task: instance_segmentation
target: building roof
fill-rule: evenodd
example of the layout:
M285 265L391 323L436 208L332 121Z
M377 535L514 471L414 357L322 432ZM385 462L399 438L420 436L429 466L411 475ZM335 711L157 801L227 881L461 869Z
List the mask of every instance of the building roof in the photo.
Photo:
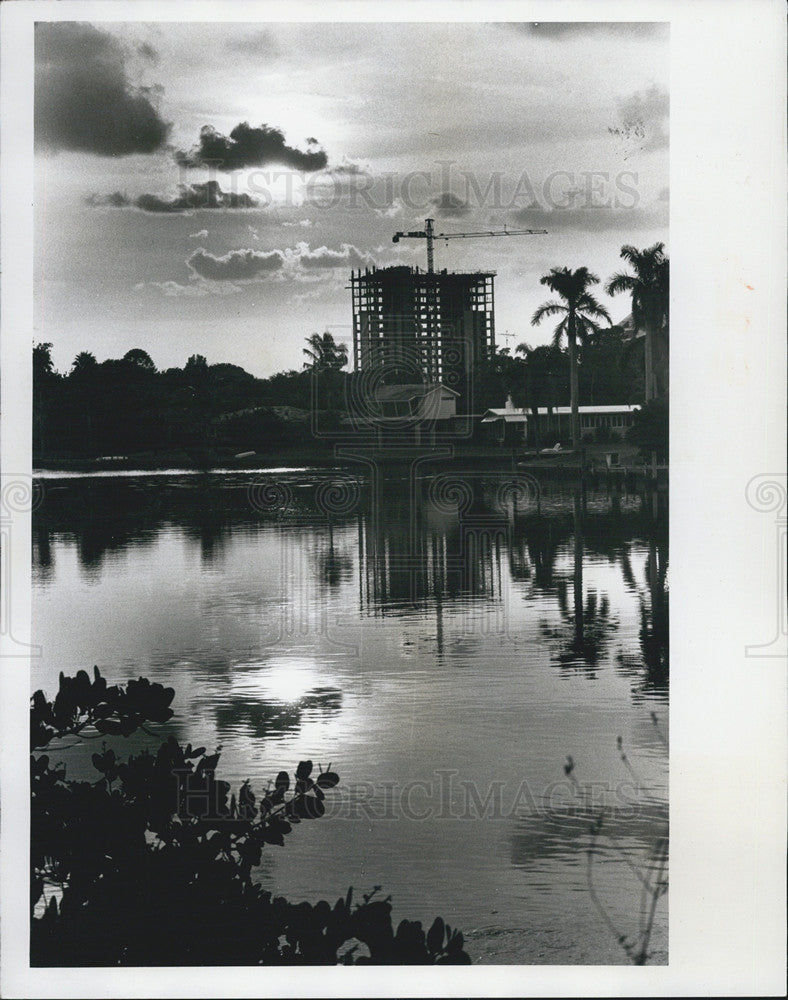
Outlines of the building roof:
M633 317L631 312L626 317L611 328L619 330L623 341L627 342L645 337L646 333L642 327L635 328ZM668 317L663 315L662 324L662 330L666 329L668 324ZM605 332L604 330L599 332Z
M481 423L490 423L502 420L506 423L523 423L527 422L527 414L521 410L501 409L488 409Z
M458 398L460 393L440 383L420 384L405 384L388 386L384 385L377 387L374 393L377 402L386 402L407 401L417 397L424 397L437 390L445 391Z
M531 409L507 407L505 408L492 408L487 410L481 422L488 423L502 420L507 423L519 423L526 422L529 416L535 415ZM580 415L593 415L623 413L630 413L640 408L638 405L620 404L610 404L608 405L592 405L580 406L578 410ZM571 415L571 406L552 407L552 415ZM547 415L551 412L546 407L541 407L536 410L536 415Z
M578 407L579 413L588 415L620 413L630 413L641 408L638 404L609 404L607 405L582 405ZM560 415L571 414L571 407L567 406L553 407L552 412ZM539 407L538 414L546 414L550 411L546 408Z

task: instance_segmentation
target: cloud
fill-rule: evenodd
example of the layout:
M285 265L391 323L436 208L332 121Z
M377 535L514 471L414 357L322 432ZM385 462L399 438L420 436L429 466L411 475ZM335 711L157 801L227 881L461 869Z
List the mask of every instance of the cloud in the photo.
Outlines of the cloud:
M178 195L170 199L153 194L145 194L132 198L118 191L104 196L93 194L86 199L87 203L94 207L109 207L116 208L133 207L145 212L159 214L192 212L196 209L226 209L235 210L256 208L259 202L247 193L224 192L216 180L212 180L202 184L180 185Z
M466 216L470 213L470 207L466 201L451 192L444 192L430 201L439 216L447 218L460 218Z
M192 253L187 260L187 264L195 274L211 281L226 281L253 280L271 272L279 271L283 266L285 261L285 255L277 249L267 252L244 249L231 251L223 256L218 257L211 254L202 247Z
M667 147L669 143L668 127L669 115L669 95L667 91L652 84L648 89L636 92L617 102L619 118L622 125L618 128L610 128L609 133L637 143L641 152Z
M351 268L370 267L374 262L373 258L352 245L344 243L338 251L324 246L311 251L306 244L299 244L296 254L300 266L308 270L312 269Z
M312 220L307 218L297 221L284 221L282 224L283 227L289 227L312 228L314 224Z
M225 44L225 48L230 52L239 53L257 58L274 59L279 55L279 46L270 31L263 29L259 29L229 40Z
M329 279L331 271L372 266L375 262L373 257L350 244L344 243L337 249L322 246L312 250L307 242L301 242L290 248L260 251L249 248L233 250L222 256L215 256L202 247L194 251L186 261L194 276L209 282L246 282L270 279L309 282ZM172 291L168 294L198 294Z
M68 22L38 22L35 31L35 140L38 148L85 152L102 156L124 156L139 153L153 153L165 145L170 127L149 98L156 90L135 88L130 84L126 70L124 49L115 37L86 23Z
M344 195L348 195L354 205L360 200L369 204L372 192L380 180L364 167L348 161L323 171L315 173L306 184L304 195L304 205L314 205L322 209L335 203L337 199Z
M345 158L342 163L332 166L329 172L333 175L342 176L356 176L361 175L366 176L370 176L369 170L358 163ZM316 140L311 141L316 142Z
M377 208L373 210L379 218L388 219L394 218L402 214L405 208L403 200L399 197L394 197L390 204L383 208Z
M160 61L160 57L158 52L153 45L147 42L143 42L137 46L138 53L144 58L156 66Z
M194 168L209 164L219 170L227 172L248 167L276 164L307 172L322 170L327 166L327 155L323 149L318 148L315 140L308 141L308 149L304 152L286 144L283 132L277 128L264 124L257 128L251 126L245 121L233 128L229 136L224 136L208 124L201 129L198 145L188 152L176 151L175 158L179 165L188 168Z
M126 208L131 206L135 203L126 194L119 191L114 192L106 195L90 194L85 198L85 202L92 207Z
M555 42L601 36L607 36L637 40L645 40L661 38L667 34L667 25L659 22L581 22L530 22L506 23L505 27L532 38Z
M649 205L634 204L630 207L617 207L613 204L598 205L586 205L575 207L547 209L535 203L514 212L510 217L516 224L525 228L543 228L552 233L570 230L585 232L600 232L666 228L668 224L667 204L659 200Z
M196 298L212 295L218 295L222 296L236 294L242 292L243 288L228 282L219 283L206 281L197 281L185 285L171 280L163 282L151 282L150 286L158 289L166 297ZM142 289L144 285L134 287Z
M199 239L207 237L209 233L207 229L202 229L196 233L188 234L190 239L194 238Z

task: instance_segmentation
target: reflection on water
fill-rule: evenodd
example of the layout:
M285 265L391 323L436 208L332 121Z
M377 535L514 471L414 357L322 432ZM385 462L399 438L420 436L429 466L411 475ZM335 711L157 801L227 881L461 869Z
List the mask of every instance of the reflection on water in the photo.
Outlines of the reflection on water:
M287 850L268 855L260 879L293 898L337 897L352 883L363 892L378 884L394 895L395 915L427 920L438 913L465 931L471 954L490 962L626 962L589 898L586 873L590 823L602 807L607 815L595 856L596 889L619 924L637 923L640 895L626 857L647 865L667 822L668 564L666 518L653 522L651 504L638 495L588 491L508 473L427 474L417 467L356 477L350 472L48 479L33 533L35 641L44 649L32 683L52 691L59 673L95 664L114 681L143 674L176 687L174 730L186 738L221 745L223 774L259 785L304 757L333 764L343 777L326 821L300 829ZM662 901L652 939L657 960L665 960L667 905ZM568 784L562 764L572 754L578 785Z
M330 716L338 712L342 704L342 691L335 687L321 686L319 672L309 661L281 659L259 664L236 665L224 697L212 701L218 735L224 740L240 730L245 730L250 736L263 737L298 730L307 720Z

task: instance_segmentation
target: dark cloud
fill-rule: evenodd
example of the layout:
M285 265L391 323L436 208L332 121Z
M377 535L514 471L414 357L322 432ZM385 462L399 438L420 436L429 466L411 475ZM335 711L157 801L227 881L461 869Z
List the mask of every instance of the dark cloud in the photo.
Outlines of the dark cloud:
M170 126L162 118L150 98L153 90L133 88L126 73L124 48L114 37L86 23L68 22L40 22L35 25L35 139L38 146L45 149L81 151L103 156L123 156L138 153L151 153L165 146Z
M179 213L190 212L196 209L249 209L257 207L259 202L247 193L224 192L216 180L212 180L202 184L180 185L178 196L172 199L167 199L155 194L143 194L133 199L118 191L104 196L93 194L87 200L91 206L117 208L132 207L150 213Z
M271 272L281 269L284 263L284 254L278 250L267 252L255 251L251 249L232 250L223 256L218 257L211 254L203 248L195 250L189 257L187 263L196 275L214 281L250 280Z
M87 196L85 202L92 207L100 207L123 208L132 206L135 203L126 194L119 191L116 191L107 195L92 194Z
M348 161L332 167L330 172L332 175L347 176L370 176L369 171L357 163Z
M349 244L342 244L340 250L334 250L324 246L318 248L313 251L305 247L301 249L298 259L301 266L306 269L327 269L341 267L345 268L368 267L375 262L370 256L364 253L354 246Z
M304 241L291 249L263 251L248 249L233 250L219 257L212 254L202 247L194 251L186 261L195 276L213 282L251 281L279 272L284 268L291 280L302 281L319 280L320 275L337 268L346 269L371 266L375 261L372 257L351 244L341 244L337 250L323 245L313 250Z
M142 42L137 48L138 53L153 64L158 64L160 60L160 57L158 52L153 45L147 42Z
M533 38L555 41L601 36L608 36L638 40L646 40L667 37L668 25L663 22L523 22L521 23L507 23L505 27Z
M513 212L510 217L514 223L525 228L544 228L550 233L567 231L596 232L637 230L666 228L668 224L667 205L663 200L646 206L636 204L626 207L616 207L614 203L603 205L584 205L576 207L547 209L536 203Z
M667 147L669 143L668 129L669 111L669 95L667 91L653 85L644 91L638 91L629 96L618 101L618 112L621 126L617 128L610 128L609 132L636 144L642 152Z
M194 168L208 164L227 172L247 167L275 164L307 172L322 170L327 166L327 154L313 142L309 142L307 151L302 151L286 144L283 132L279 129L264 124L257 128L251 126L245 121L234 127L228 138L209 126L204 126L200 132L199 144L189 152L177 151L175 155L176 160L181 166Z
M430 201L439 216L447 218L460 218L466 216L470 213L470 207L466 201L451 192L444 192Z

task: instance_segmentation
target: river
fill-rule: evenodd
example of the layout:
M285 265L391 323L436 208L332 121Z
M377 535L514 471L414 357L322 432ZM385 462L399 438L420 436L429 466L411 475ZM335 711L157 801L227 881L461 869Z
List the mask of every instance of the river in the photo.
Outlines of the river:
M388 469L290 470L201 474L44 475L33 525L34 641L41 646L32 684L54 694L58 673L96 666L113 682L143 675L176 688L172 729L183 740L222 748L220 775L236 785L248 777L257 790L305 757L338 770L342 783L328 795L326 818L297 827L284 848L268 847L256 877L267 887L297 902L377 891L393 898L394 916L430 921L437 914L463 931L472 960L485 963L605 964L629 962L614 934L637 940L648 899L641 882L660 862L668 820L667 530L643 497L488 471L431 475L403 465ZM655 909L650 962L667 962L667 897ZM78 748L63 753L74 776L86 765ZM590 826L603 808L606 814L593 844Z

